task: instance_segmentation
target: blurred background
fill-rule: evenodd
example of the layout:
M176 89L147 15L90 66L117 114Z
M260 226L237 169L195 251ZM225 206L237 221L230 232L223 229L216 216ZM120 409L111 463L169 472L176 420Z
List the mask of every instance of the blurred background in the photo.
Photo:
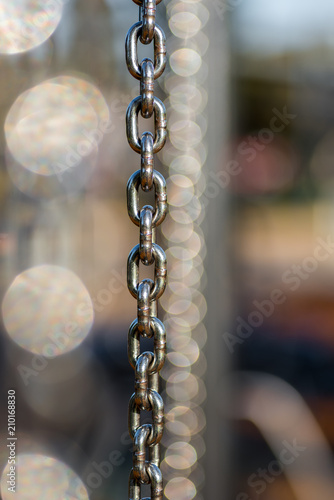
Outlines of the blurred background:
M155 167L168 179L169 215L159 231L158 240L167 251L169 282L158 309L167 329L168 355L162 374L161 390L165 403L165 427L161 465L167 499L189 500L216 497L231 500L330 500L334 492L334 315L334 229L334 177L332 165L334 156L334 38L332 30L334 7L330 0L269 2L255 0L165 0L157 7L157 21L167 34L168 63L164 76L155 82L155 94L164 101L168 113L169 140L157 157ZM128 146L125 131L125 112L130 100L139 94L139 84L127 72L123 45L127 30L138 18L138 6L129 0L11 0L0 0L0 149L0 256L1 326L0 345L0 441L1 499L8 500L13 494L7 490L7 392L16 390L17 414L17 499L103 500L126 497L132 445L127 429L127 407L135 379L127 357L127 330L136 315L136 303L126 288L126 264L128 253L138 241L138 230L127 217L125 188L128 179L139 166L139 157ZM139 49L140 57L152 56L152 49ZM152 349L149 341L144 342L142 350Z

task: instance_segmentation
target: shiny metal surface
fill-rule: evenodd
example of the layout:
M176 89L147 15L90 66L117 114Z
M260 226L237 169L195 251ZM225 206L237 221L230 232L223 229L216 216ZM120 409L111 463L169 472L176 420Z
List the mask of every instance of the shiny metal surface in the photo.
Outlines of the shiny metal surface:
M149 481L151 485L151 500L163 500L163 494L162 477L160 469L153 463L151 461L147 467L147 472L149 476ZM138 480L134 477L133 471L131 471L129 483L129 500L141 500L141 486L142 482Z
M159 299L163 293L166 286L167 266L165 253L159 245L153 243L152 252L155 264L154 282L151 281L152 285L149 297L150 301ZM132 296L138 300L139 300L138 289L140 285L139 280L140 246L136 245L131 251L128 258L127 273L127 278L128 288Z
M142 6L143 2L143 0L133 0L134 3L140 6ZM156 5L157 5L163 0L156 0Z
M139 137L138 114L142 107L142 96L139 96L132 100L127 109L126 116L126 129L128 141L132 149L138 153L141 153L141 138ZM165 144L167 136L166 110L164 105L159 98L154 97L153 103L155 123L155 134L153 146L153 153L159 152Z
M149 424L151 431L147 442L149 446L153 446L159 443L162 437L163 433L164 407L162 397L157 391L148 388L147 392L150 405L150 409L152 412L152 418L153 422ZM140 415L141 407L136 402L138 396L134 393L130 398L128 419L129 427L129 434L135 439L136 432L141 428L140 421Z
M142 21L139 21L129 29L126 39L126 62L129 71L133 77L139 80L141 79L141 65L138 61L137 45L138 41L142 34ZM166 39L163 30L157 25L155 25L154 30L154 80L160 77L164 71L166 63Z
M167 212L167 205L166 182L163 176L155 170L153 172L153 184L155 188L155 209L153 213L152 226L154 228L160 225L165 219ZM127 206L129 217L135 225L140 226L139 192L138 191L141 184L141 171L137 170L130 178L127 185Z
M153 177L154 161L153 150L154 138L152 132L146 132L142 135L141 142L141 186L143 190L147 192L152 189L153 185Z
M140 258L144 265L148 265L152 264L154 259L152 250L153 240L153 231L152 227L153 213L153 207L148 205L143 207L140 213Z
M151 313L150 300L150 296L152 281L147 279L141 281L138 286L137 312L138 322L138 329L140 333L143 337L151 337L150 319Z
M142 98L141 113L144 118L148 118L152 116L154 109L154 67L153 62L149 59L144 59L141 64L141 73L140 90Z
M128 355L129 361L135 372L135 391L129 402L128 421L129 433L133 440L133 465L129 480L129 498L133 500L141 500L141 484L151 484L151 500L162 500L163 494L162 475L160 469L160 441L163 435L164 421L164 405L159 390L159 373L165 361L166 353L166 333L164 325L157 317L157 301L164 292L166 285L167 266L165 252L156 242L156 228L164 221L167 210L166 182L163 176L154 169L154 154L161 150L165 143L167 135L166 126L166 111L162 102L154 96L154 80L160 76L164 70L166 63L165 35L155 20L156 6L161 0L134 0L141 8L141 21L131 27L126 38L126 61L130 74L140 81L140 95L129 104L126 114L126 131L129 144L133 150L141 155L141 168L131 175L127 185L127 206L130 219L139 229L139 243L130 252L127 265L127 278L128 288L133 297L137 299L137 317L130 326L128 336ZM137 49L138 39L145 44L154 43L154 62L146 58L139 65ZM145 132L139 137L138 119L139 111L145 120L154 116L155 133ZM148 205L139 208L139 187L145 193L155 189L155 207ZM139 262L146 266L154 265L154 280L148 279L139 280ZM153 352L140 352L140 340L146 337L153 337L154 343ZM151 412L153 422L141 425L141 411Z
M148 44L153 40L154 34L155 25L156 7L156 0L143 0L141 8L142 13L141 17L143 25L142 28L142 33L140 39L143 44Z
M151 430L149 425L145 424L138 428L134 438L133 455L133 475L138 482L138 480L143 484L151 482L146 469L146 449L148 446L148 438L150 434Z
M150 352L145 352L140 355L136 362L135 377L135 402L138 407L143 410L150 410L150 404L148 396L148 379L149 375L148 370L153 357L153 354Z
M151 317L150 326L154 340L154 353L153 360L149 368L149 375L160 371L164 365L166 354L166 332L163 324L157 317ZM129 329L128 338L128 356L131 366L135 369L137 360L140 355L140 333L138 327L138 319L135 319L132 323Z

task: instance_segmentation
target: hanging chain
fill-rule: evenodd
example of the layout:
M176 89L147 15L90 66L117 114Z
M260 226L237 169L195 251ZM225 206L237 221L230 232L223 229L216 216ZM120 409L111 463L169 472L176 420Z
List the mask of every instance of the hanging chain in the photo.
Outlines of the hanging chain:
M140 7L140 20L131 27L126 38L126 60L128 69L132 76L140 81L140 95L129 104L126 115L126 129L128 141L132 149L141 155L141 168L130 177L127 186L127 203L129 216L133 223L140 228L139 244L135 246L129 254L127 268L127 278L129 291L137 301L137 317L130 326L128 337L128 353L129 361L135 372L135 391L130 400L129 407L129 432L133 440L133 467L130 474L129 485L129 500L141 500L141 484L151 484L151 500L162 500L163 494L162 475L160 469L160 442L163 432L164 407L162 398L159 392L159 372L164 364L166 353L166 334L164 325L157 317L157 301L164 292L166 284L166 256L161 247L156 244L156 227L162 223L165 218L167 209L166 183L163 176L154 169L154 154L162 149L166 140L166 110L161 100L154 96L154 80L161 76L166 66L166 45L164 32L155 22L156 6L162 0L132 0ZM146 57L139 65L137 52L138 40L145 45L154 43L154 61ZM154 117L155 133L145 132L139 138L138 121L139 111L144 119ZM145 193L154 189L155 195L155 207L148 205L139 208L139 187ZM146 266L154 265L154 280L148 279L139 280L139 264ZM140 352L140 337L155 339L153 352ZM141 411L152 412L152 423L141 424Z

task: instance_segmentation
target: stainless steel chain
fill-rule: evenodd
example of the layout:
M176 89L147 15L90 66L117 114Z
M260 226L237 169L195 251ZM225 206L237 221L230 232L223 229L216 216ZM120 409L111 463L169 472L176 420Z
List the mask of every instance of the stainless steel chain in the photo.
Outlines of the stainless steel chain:
M127 203L129 216L133 223L139 227L139 244L135 246L129 254L127 268L127 279L129 291L137 301L137 317L130 326L128 337L128 353L129 361L135 372L135 391L130 400L128 420L130 434L133 440L133 465L129 480L129 500L141 500L141 484L151 484L151 500L163 500L163 486L160 468L160 442L163 432L164 407L162 398L159 392L159 372L164 364L166 353L166 334L164 326L157 316L157 301L165 291L167 270L165 252L156 242L156 227L162 223L165 218L167 209L166 183L163 176L154 169L154 154L161 150L166 140L166 110L161 100L154 96L154 80L162 75L166 64L166 44L164 32L156 23L156 6L162 0L132 0L140 7L140 21L131 26L126 38L126 61L130 74L140 81L140 95L129 104L126 115L126 129L128 141L132 149L141 155L141 168L130 177L127 187ZM139 64L137 51L138 41L146 45L154 42L154 61L146 57ZM139 111L144 119L150 119L154 114L155 132L144 132L139 138L138 119ZM154 189L155 195L155 207L148 205L139 208L139 188L145 193ZM139 270L140 262L145 266L154 265L154 280L148 279L139 280ZM140 352L140 337L154 339L153 352ZM141 413L144 411L152 413L152 423L141 424Z

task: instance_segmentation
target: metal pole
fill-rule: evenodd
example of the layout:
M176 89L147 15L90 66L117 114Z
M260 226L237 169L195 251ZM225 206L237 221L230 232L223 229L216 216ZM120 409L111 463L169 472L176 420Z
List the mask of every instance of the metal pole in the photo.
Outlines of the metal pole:
M228 425L219 414L219 407L228 405L228 387L222 387L222 380L228 380L224 376L229 372L231 360L228 350L224 349L222 336L227 327L230 313L230 295L227 248L229 215L228 190L216 183L216 189L209 190L209 183L212 189L213 173L223 170L223 160L229 133L229 54L228 25L217 2L206 0L205 4L211 14L206 30L210 41L210 45L206 61L208 65L208 104L207 108L208 124L207 140L208 144L208 155L204 170L207 183L206 204L206 227L207 257L206 261L207 283L206 295L208 310L206 318L206 325L208 333L207 352L208 366L206 376L207 402L205 406L207 423L206 440L207 451L205 461L206 476L204 498L217 498L226 499L230 497L228 479L231 466L231 449Z

